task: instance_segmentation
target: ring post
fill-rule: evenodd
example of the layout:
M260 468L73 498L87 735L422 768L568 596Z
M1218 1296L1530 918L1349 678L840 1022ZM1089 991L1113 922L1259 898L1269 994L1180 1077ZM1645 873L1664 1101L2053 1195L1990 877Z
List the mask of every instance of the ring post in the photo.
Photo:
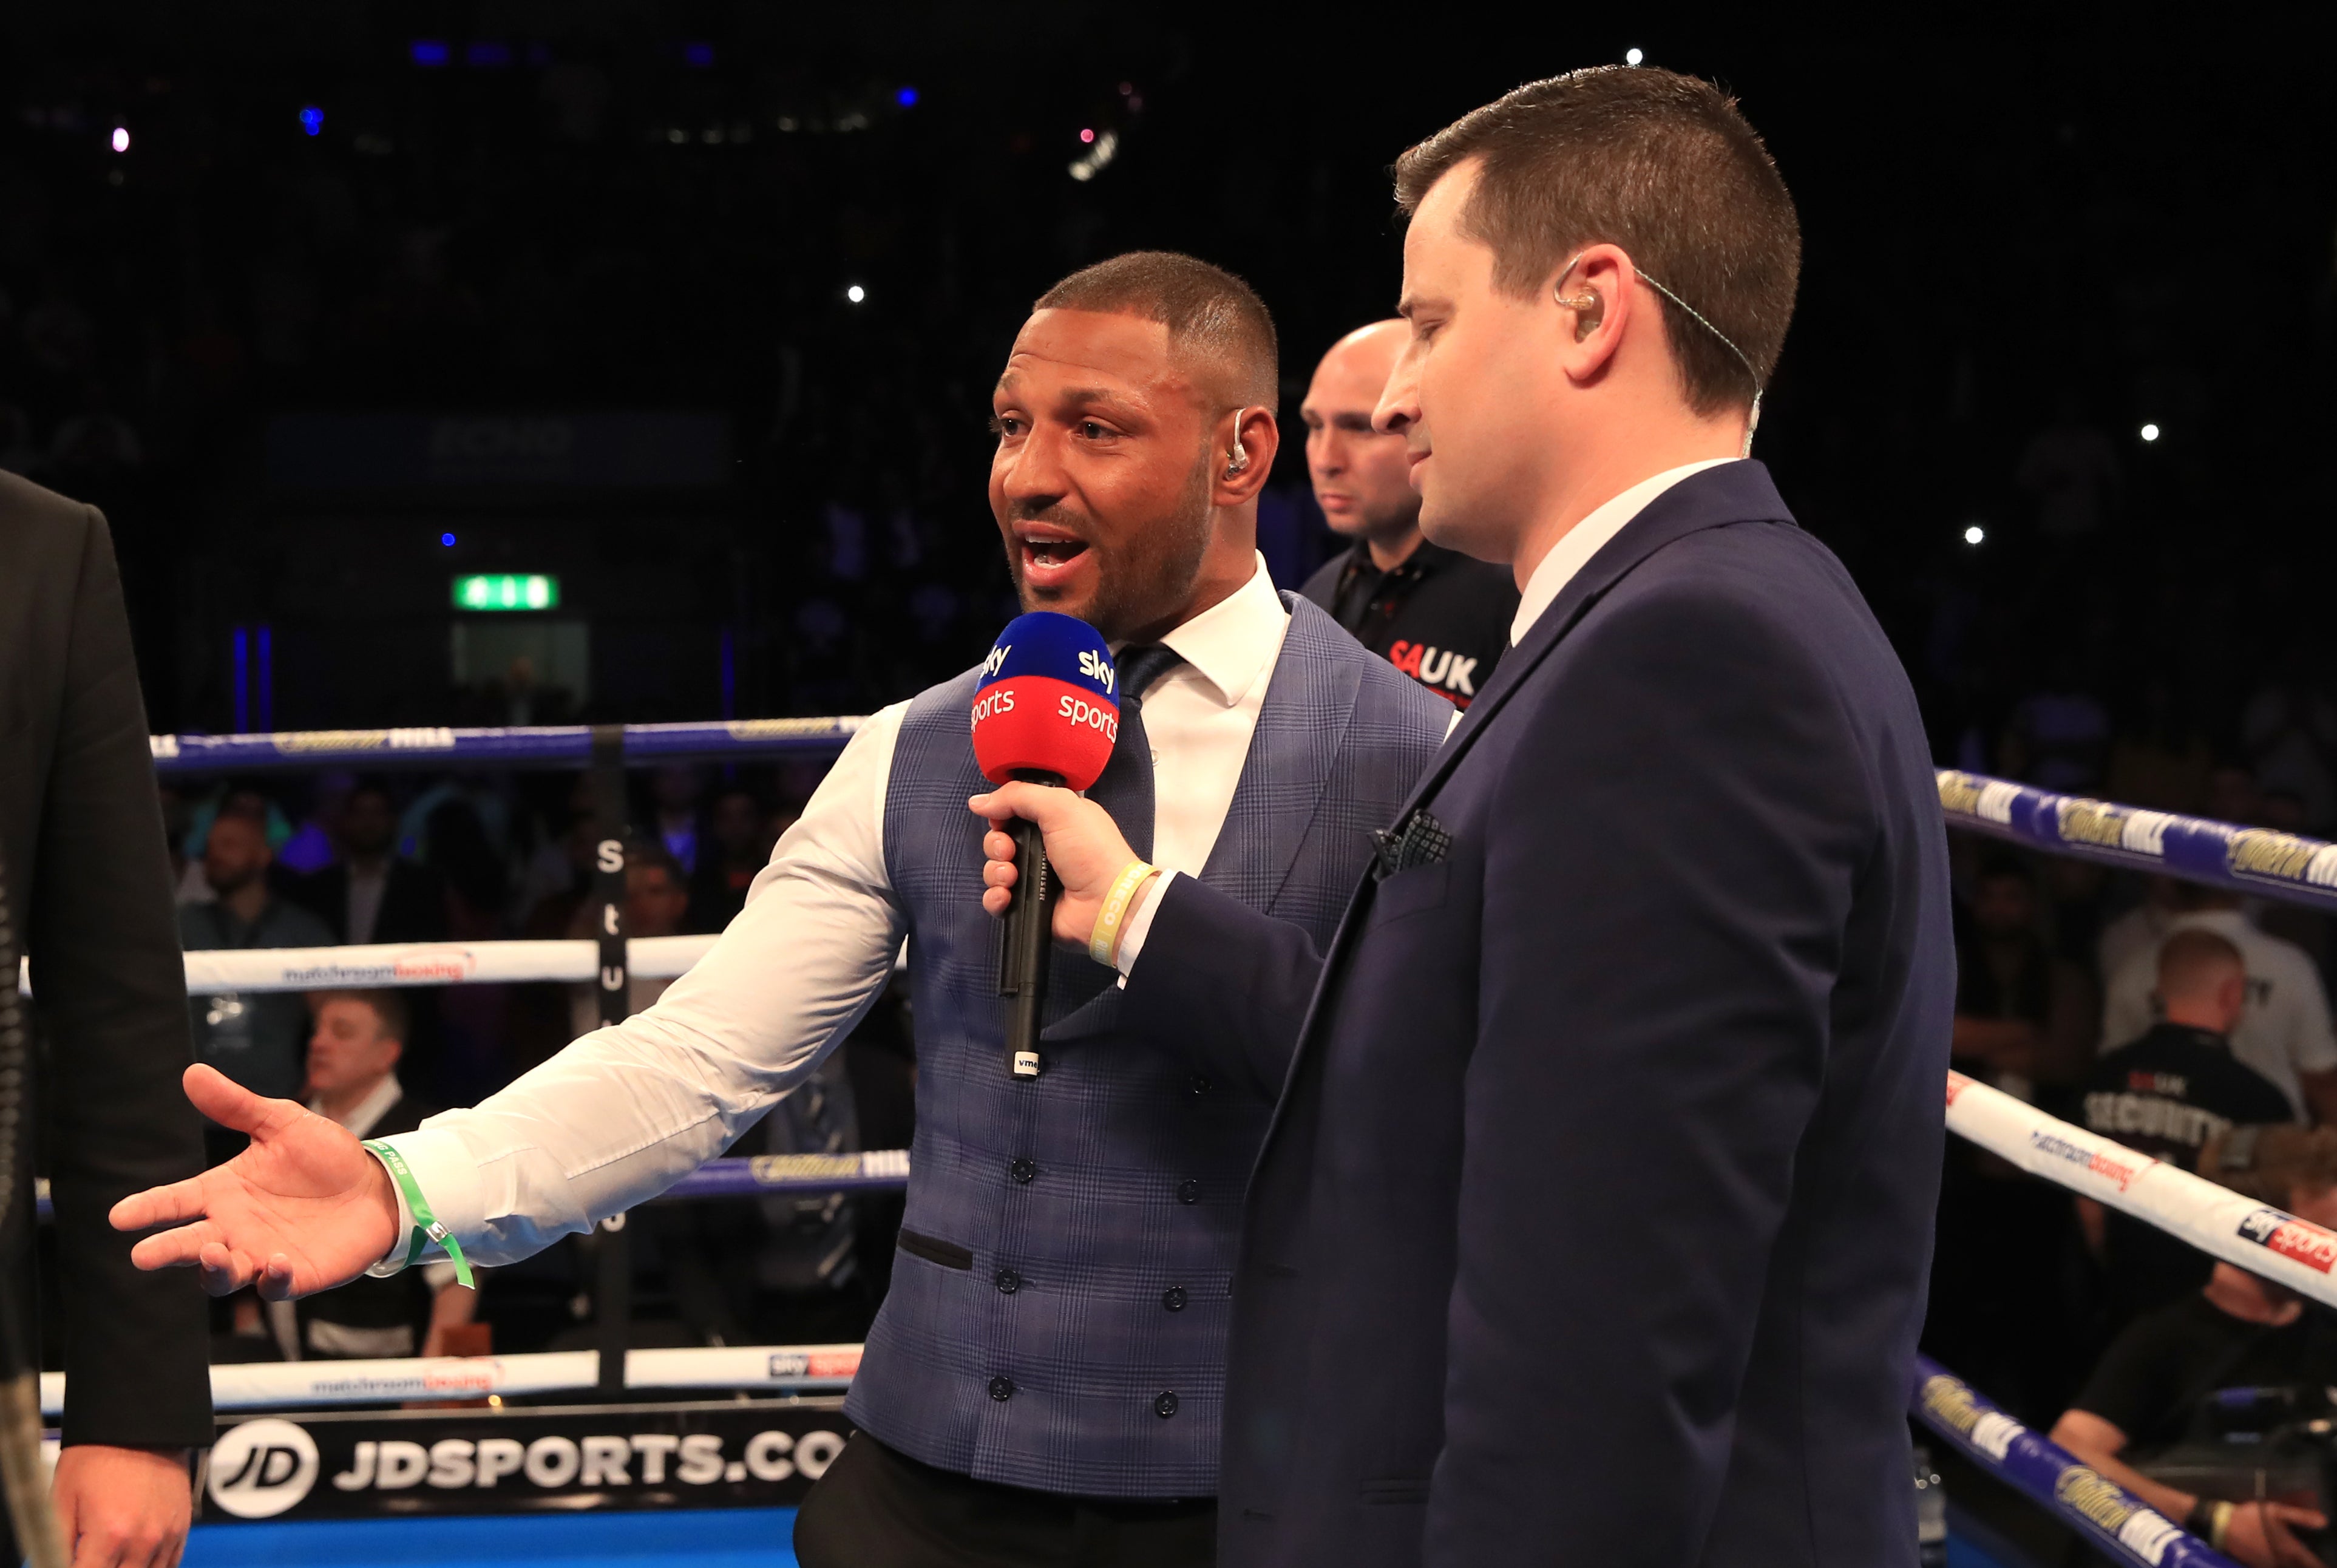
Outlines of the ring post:
M623 1022L630 1011L629 959L624 919L626 817L625 727L604 725L593 727L591 776L598 835L595 847L594 923L599 949L596 985L599 1019L602 1027ZM604 1219L597 1228L597 1276L594 1295L599 1394L612 1398L622 1396L630 1335L631 1267L624 1214Z

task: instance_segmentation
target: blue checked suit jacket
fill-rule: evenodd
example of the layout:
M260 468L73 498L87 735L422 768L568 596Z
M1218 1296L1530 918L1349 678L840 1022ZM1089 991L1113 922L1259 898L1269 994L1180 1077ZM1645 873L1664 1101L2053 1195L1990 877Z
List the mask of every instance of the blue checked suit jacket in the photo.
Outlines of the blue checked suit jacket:
M931 1465L1006 1485L1080 1495L1167 1499L1216 1494L1229 1295L1244 1187L1271 1112L1273 1086L1247 1073L1197 1070L1131 1039L1116 976L1080 954L1055 953L1042 1041L1047 1070L1035 1083L1012 1080L1004 1061L1004 1004L996 991L1001 926L979 908L983 859L967 799L985 789L972 755L969 718L977 670L915 699L904 720L888 787L883 834L889 880L908 917L919 1107L901 1254L846 1408L851 1418L886 1444ZM1228 814L1199 882L1219 897L1326 942L1372 850L1371 831L1387 826L1445 734L1452 710L1363 649L1311 603L1283 594L1292 619Z

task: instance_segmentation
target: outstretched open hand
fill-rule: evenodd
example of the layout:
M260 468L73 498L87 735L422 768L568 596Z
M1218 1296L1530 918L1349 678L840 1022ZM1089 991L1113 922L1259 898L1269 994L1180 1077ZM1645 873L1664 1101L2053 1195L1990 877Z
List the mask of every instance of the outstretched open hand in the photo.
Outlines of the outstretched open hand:
M205 1064L189 1067L182 1083L195 1107L220 1125L250 1134L250 1145L231 1161L192 1179L132 1194L113 1207L110 1221L122 1231L177 1224L136 1242L131 1259L142 1269L197 1266L208 1293L220 1297L253 1282L266 1299L288 1299L342 1284L384 1258L396 1239L397 1203L387 1172L347 1129L288 1100L260 1098Z

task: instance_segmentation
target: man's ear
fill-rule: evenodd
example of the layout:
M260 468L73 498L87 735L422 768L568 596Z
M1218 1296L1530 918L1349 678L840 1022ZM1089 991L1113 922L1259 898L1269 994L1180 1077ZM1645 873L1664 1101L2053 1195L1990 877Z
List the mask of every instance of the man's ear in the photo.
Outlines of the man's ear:
M1569 377L1579 385L1596 381L1603 375L1628 334L1645 332L1651 321L1641 318L1636 270L1628 254L1619 246L1604 242L1588 247L1573 258L1562 276L1554 272L1540 297L1540 308L1553 313L1560 361ZM1660 316L1651 318L1659 334Z
M1269 476L1279 445L1278 428L1274 409L1252 403L1220 417L1207 459L1211 465L1211 503L1217 507L1236 507L1255 498Z

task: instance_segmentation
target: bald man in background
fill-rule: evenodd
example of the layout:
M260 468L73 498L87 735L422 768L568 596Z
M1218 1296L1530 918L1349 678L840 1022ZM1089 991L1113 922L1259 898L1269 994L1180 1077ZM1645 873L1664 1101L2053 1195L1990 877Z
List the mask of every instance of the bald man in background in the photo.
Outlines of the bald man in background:
M1520 594L1510 572L1428 543L1418 529L1421 496L1412 486L1403 437L1373 429L1372 414L1410 331L1405 321L1391 318L1354 329L1335 344L1319 363L1301 410L1310 480L1329 528L1354 543L1315 572L1301 592L1372 651L1460 710L1467 708L1505 650Z

